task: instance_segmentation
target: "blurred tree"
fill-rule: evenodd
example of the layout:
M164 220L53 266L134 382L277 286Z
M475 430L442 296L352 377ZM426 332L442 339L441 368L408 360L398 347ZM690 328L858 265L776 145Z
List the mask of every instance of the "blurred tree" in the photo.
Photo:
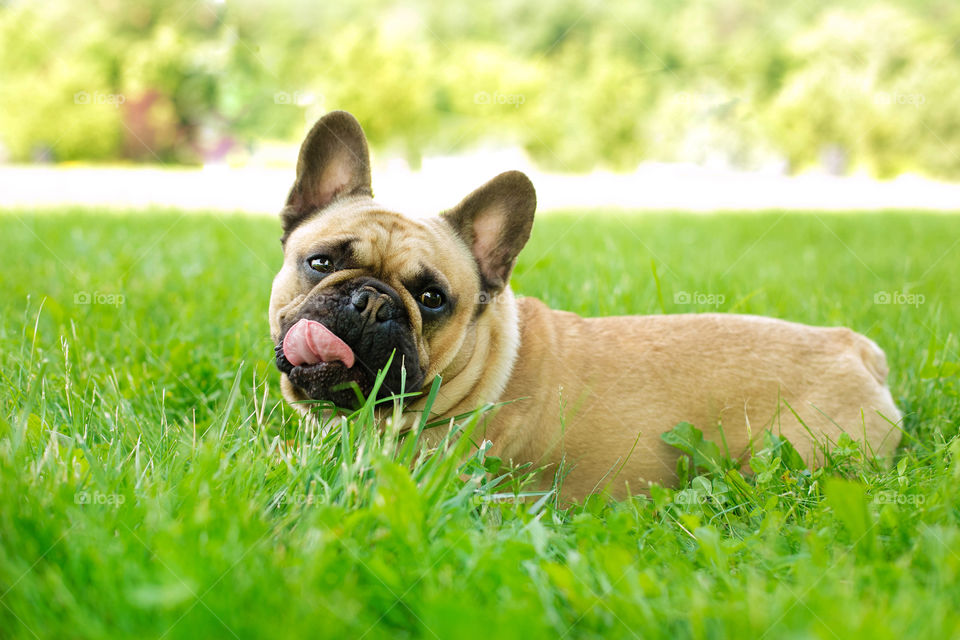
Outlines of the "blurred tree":
M68 2L64 0L0 1L0 143L13 159L210 162L266 139L296 141L313 119L328 109L347 108L362 120L374 147L402 153L415 165L423 153L447 153L486 143L521 145L542 165L577 172L600 166L629 170L644 160L714 162L745 167L776 163L798 170L825 162L834 171L862 168L882 177L910 170L954 179L960 175L960 87L960 55L952 45L960 34L960 5L946 0L850 0L839 7L822 0L810 0L772 9L758 0L706 0L697 3L566 0L496 0L476 6L430 1L355 0L323 4L308 0L169 0Z

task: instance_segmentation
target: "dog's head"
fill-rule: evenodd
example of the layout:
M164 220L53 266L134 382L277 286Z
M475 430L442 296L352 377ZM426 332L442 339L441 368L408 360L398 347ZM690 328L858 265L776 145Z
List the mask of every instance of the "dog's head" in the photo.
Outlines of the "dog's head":
M297 176L282 213L284 264L273 282L269 318L284 395L289 401L320 400L348 409L357 403L356 389L368 396L379 371L387 369L380 396L421 391L438 374L457 379L466 392L489 377L491 362L501 369L514 355L494 352L516 348L515 341L504 338L516 333L516 318L508 283L517 255L529 237L535 209L535 192L528 178L518 171L501 174L472 193L452 209L432 218L414 219L382 207L373 201L368 147L360 124L347 112L333 112L320 119L306 137L299 154Z

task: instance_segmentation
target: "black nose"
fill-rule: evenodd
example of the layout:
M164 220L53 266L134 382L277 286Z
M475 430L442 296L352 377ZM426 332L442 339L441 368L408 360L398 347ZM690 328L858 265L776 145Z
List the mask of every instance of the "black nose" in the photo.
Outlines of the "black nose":
M377 283L371 282L360 287L351 295L351 303L358 313L365 316L371 316L378 322L386 322L400 317L402 308L393 291L388 289L385 285L381 286Z

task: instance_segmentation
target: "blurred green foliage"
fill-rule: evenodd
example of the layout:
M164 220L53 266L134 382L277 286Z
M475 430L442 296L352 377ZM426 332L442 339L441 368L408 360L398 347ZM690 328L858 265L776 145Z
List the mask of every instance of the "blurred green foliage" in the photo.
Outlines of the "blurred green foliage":
M838 172L861 169L885 178L908 170L951 179L960 175L960 55L954 45L960 34L960 5L949 0L810 1L773 6L754 0L708 0L698 3L565 0L496 0L478 5L418 0L402 4L380 0L353 0L349 2L165 0L84 2L0 0L0 144L11 159L102 160L122 158L152 162L198 162L266 140L297 141L307 124L329 108L353 111L365 126L374 147L404 154L416 164L421 153L450 153L481 144L520 144L543 166L555 170L630 169L643 160L715 162L744 167L784 165L795 171L821 163Z

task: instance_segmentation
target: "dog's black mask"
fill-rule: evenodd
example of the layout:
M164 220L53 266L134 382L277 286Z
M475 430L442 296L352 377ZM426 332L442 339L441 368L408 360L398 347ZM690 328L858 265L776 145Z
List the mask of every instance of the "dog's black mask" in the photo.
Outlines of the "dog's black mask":
M420 367L410 319L398 293L386 283L371 277L361 277L340 283L313 296L304 303L295 317L283 319L279 342L275 348L277 368L287 375L292 383L311 399L331 402L340 408L355 408L358 400L351 383L355 383L365 398L370 395L378 372L385 368L392 354L392 361L377 394L378 399L405 392L417 391L422 386L425 376ZM284 338L291 327L303 318L322 323L354 351L355 361L351 369L341 362L294 365L285 357L282 346ZM401 373L404 368L406 372L405 386L401 390Z

